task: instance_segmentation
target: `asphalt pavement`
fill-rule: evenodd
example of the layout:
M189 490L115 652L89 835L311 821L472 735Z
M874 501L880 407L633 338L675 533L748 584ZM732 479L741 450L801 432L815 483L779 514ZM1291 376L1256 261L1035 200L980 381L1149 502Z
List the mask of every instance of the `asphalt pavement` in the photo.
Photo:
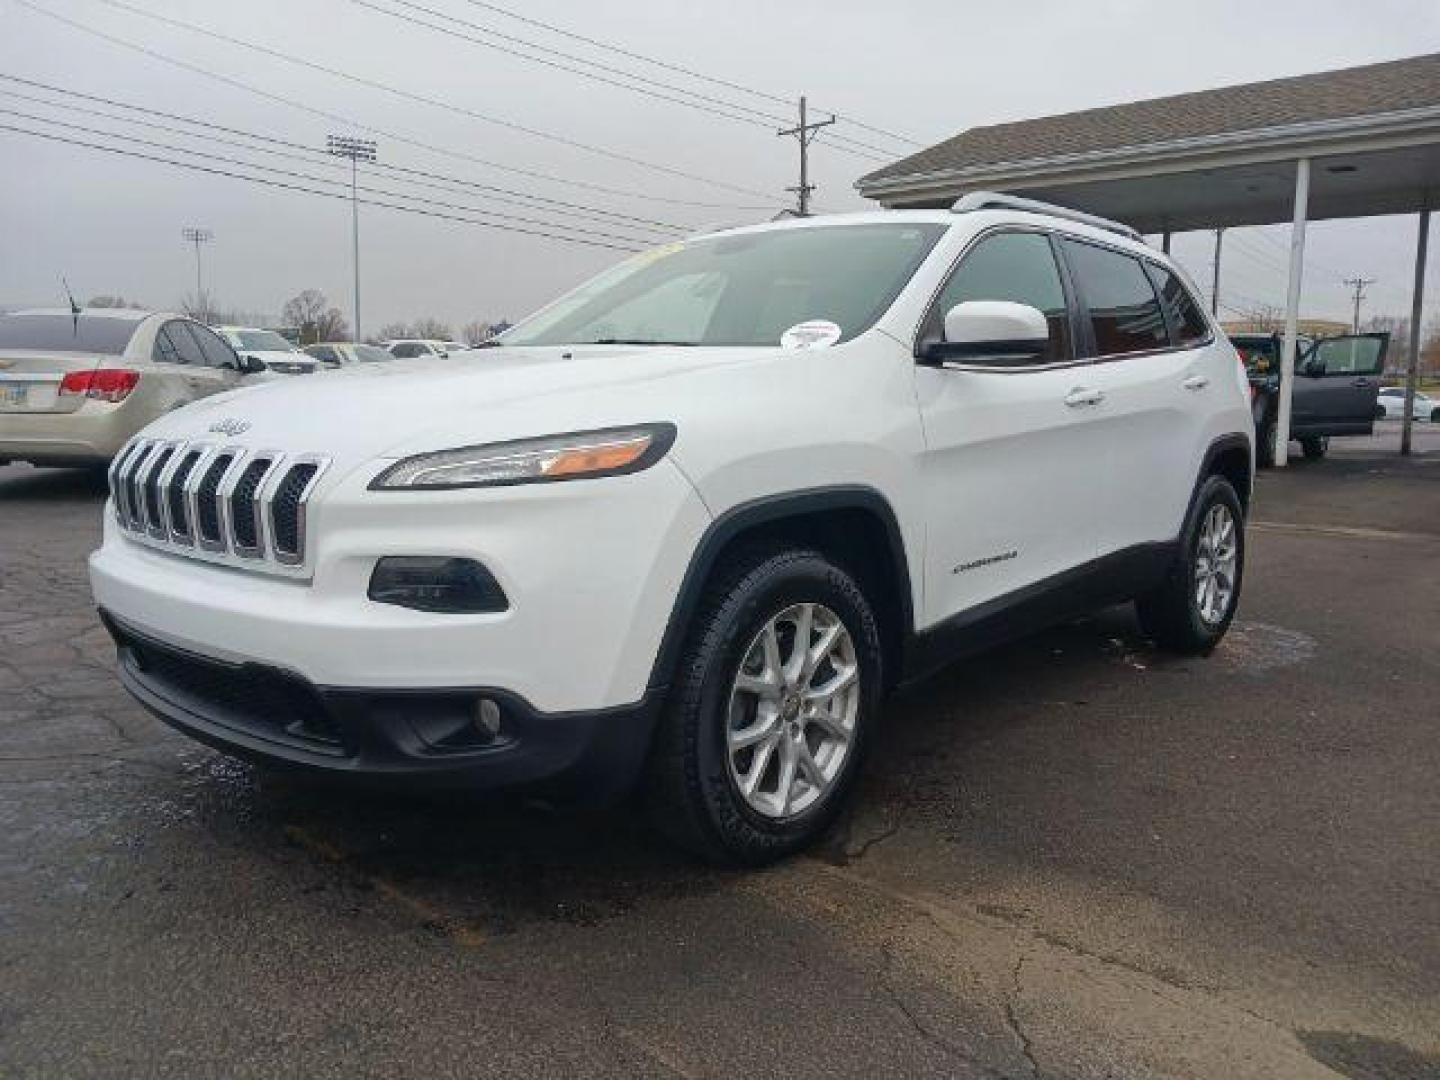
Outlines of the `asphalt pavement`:
M1370 440L1336 440L1330 458L1261 474L1254 507L1245 592L1233 633L1209 659L1158 656L1119 608L965 662L891 703L854 810L816 852L760 873L703 869L658 841L626 810L585 813L522 802L418 801L311 789L256 772L174 734L130 701L114 679L112 649L91 608L83 560L98 538L103 486L88 474L0 467L0 1076L993 1077L1440 1077L1440 429L1420 426L1415 458L1395 457L1396 423Z

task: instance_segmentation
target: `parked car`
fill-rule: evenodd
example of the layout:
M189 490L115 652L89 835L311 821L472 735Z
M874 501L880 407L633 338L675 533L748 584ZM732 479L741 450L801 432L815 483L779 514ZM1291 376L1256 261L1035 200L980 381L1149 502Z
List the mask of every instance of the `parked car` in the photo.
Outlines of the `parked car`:
M1401 387L1386 387L1379 390L1377 418L1403 418L1405 405L1405 389ZM1427 420L1440 423L1440 401L1417 390L1414 396L1412 410L1412 418L1416 420Z
M214 328L239 354L256 358L264 363L268 369L279 374L291 375L312 374L320 370L320 364L274 330L229 326L222 326Z
M393 361L395 357L387 350L381 347L362 343L340 342L316 343L305 348L304 352L319 361L327 369L337 369L361 364L386 363Z
M953 210L890 211L783 221L693 238L610 271L505 333L482 365L453 365L376 380L290 380L164 419L135 439L114 469L103 544L90 560L92 585L129 691L171 725L231 754L349 780L469 789L521 785L613 797L643 776L644 800L658 826L706 857L748 864L776 859L813 840L843 808L880 721L882 695L965 653L1103 604L1135 599L1144 629L1164 648L1205 655L1227 632L1241 591L1254 433L1238 358L1172 262L1125 227L1020 199L969 196Z
M0 465L16 459L43 466L86 466L106 463L143 426L184 404L265 378L265 365L239 358L227 343L199 323L177 314L122 309L26 310L0 316Z
M472 347L462 343L444 340L422 339L402 339L384 343L393 356L400 359L406 359L430 357L445 357L454 352L464 351Z
M1316 459L1325 456L1331 436L1371 435L1377 411L1377 397L1389 340L1389 333L1372 333L1313 339L1301 338L1297 344L1289 438L1299 441L1305 458ZM1252 393L1252 411L1256 432L1257 459L1262 467L1274 464L1274 434L1278 422L1280 357L1283 345L1280 334L1238 334L1230 337L1245 366Z

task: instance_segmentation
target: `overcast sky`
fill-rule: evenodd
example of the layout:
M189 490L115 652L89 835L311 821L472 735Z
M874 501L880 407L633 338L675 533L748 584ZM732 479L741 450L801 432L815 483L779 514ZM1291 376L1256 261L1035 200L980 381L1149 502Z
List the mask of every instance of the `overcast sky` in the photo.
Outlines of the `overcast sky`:
M97 38L11 0L0 0L0 72L317 148L331 132L375 138L382 161L415 173L362 176L362 183L432 200L427 210L470 217L482 209L534 219L513 225L623 246L647 246L673 235L660 229L760 220L787 203L796 168L796 146L759 123L741 122L617 88L380 14L367 0L122 1L452 106L447 110L159 23L98 0L30 0L35 6L272 95L270 99ZM817 107L929 143L978 125L1440 50L1440 5L1433 0L1147 3L1136 0L1021 0L1005 5L916 0L878 4L856 0L611 0L603 5L560 0L495 0L502 8L758 91L789 99L805 91ZM194 257L180 229L199 224L216 234L203 253L206 280L225 307L274 314L300 289L321 288L348 316L352 307L349 203L0 131L0 306L59 303L62 272L80 298L117 293L169 309L194 287ZM361 206L363 329L430 314L452 322L520 316L619 257L619 251ZM1374 277L1366 314L1408 314L1415 225L1413 217L1312 224L1303 315L1349 317L1345 276ZM114 113L115 108L0 80L0 123L311 187L319 182L239 169L194 150L326 178L342 174L325 161L301 162L21 100L16 93ZM771 100L658 68L526 25L472 0L406 0L552 49L573 52L765 113L785 110ZM1233 306L1283 302L1286 226L1228 232L1221 298ZM851 184L879 163L820 143L811 159L822 210L862 209ZM1208 286L1211 239L1188 234L1174 248L1195 278ZM573 204L503 205L440 177ZM484 121L466 110L655 165L647 167ZM829 131L902 156L907 144L839 124ZM189 148L190 155L59 126L58 121ZM1440 310L1439 253L1431 262L1432 313ZM398 11L401 0L372 0Z

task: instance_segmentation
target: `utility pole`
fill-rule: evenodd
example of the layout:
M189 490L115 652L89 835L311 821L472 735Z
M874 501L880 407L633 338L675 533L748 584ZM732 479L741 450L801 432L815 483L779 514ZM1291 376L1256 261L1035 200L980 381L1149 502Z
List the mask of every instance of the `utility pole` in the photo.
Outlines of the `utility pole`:
M809 182L808 167L808 149L819 129L833 124L837 121L833 115L827 120L812 122L807 122L807 98L802 95L799 100L799 124L793 128L779 130L777 134L781 136L797 136L799 145L800 155L799 184L794 187L787 187L787 191L797 193L797 214L801 217L809 217L810 196L815 186Z
M1367 279L1359 277L1351 279L1345 279L1344 284L1354 288L1352 333L1359 334L1360 310L1361 303L1364 298L1364 290L1368 285L1376 283L1376 279Z
M214 240L214 235L211 230L198 227L183 227L182 232L182 239L194 244L196 267L196 304L202 308L201 315L203 320L209 322L208 300L203 292L203 287L201 261L201 244Z
M361 342L360 313L360 264L359 260L357 175L359 160L373 163L377 160L376 143L372 140L363 140L349 137L330 135L327 141L327 149L330 154L347 158L352 162L352 254L354 273L354 321L351 339L356 343Z
M1211 315L1217 314L1223 232L1225 228L1221 227L1215 229L1215 243L1212 276Z

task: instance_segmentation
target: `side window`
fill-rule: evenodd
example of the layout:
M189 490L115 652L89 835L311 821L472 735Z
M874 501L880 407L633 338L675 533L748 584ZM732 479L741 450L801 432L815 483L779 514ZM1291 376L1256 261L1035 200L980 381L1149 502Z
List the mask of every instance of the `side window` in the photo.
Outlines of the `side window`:
M1166 324L1154 289L1139 259L1080 241L1064 239L1062 243L1073 272L1079 292L1089 310L1098 356L1105 357L1169 347Z
M231 349L215 334L207 328L195 323L186 323L185 327L195 339L202 354L205 365L218 368L235 366L235 356Z
M1201 343L1209 337L1209 328L1193 296L1176 275L1164 268L1152 264L1152 270L1159 282L1160 296L1174 331L1174 344L1181 347L1187 347Z
M191 362L189 354L194 351L193 346L186 353L182 353L179 347L179 341L185 340L188 345L188 340L180 337L178 322L171 321L165 324L157 333L152 355L153 362L169 364L185 364Z
M1023 303L1036 308L1045 315L1049 329L1049 341L1045 358L1048 363L1071 359L1070 325L1062 282L1049 239L1044 234L1029 232L1004 232L984 238L967 253L942 290L926 332L940 334L945 313L958 303L981 300Z

